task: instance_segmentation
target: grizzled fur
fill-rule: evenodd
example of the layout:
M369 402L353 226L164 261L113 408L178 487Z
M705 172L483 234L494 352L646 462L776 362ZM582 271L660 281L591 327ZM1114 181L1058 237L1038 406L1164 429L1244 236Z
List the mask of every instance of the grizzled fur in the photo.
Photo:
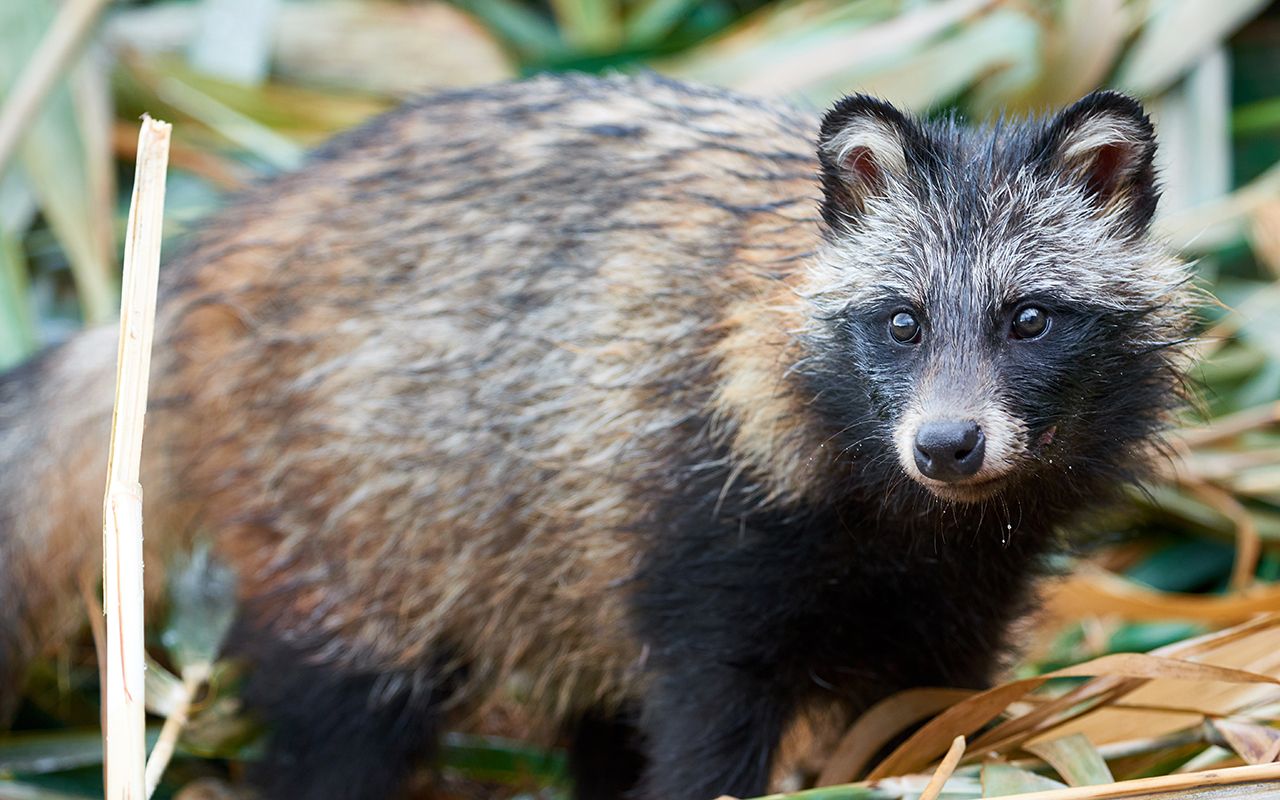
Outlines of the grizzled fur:
M982 686L1061 526L1141 473L1151 441L1177 400L1176 345L1187 329L1184 269L1145 236L1155 199L1151 125L1133 100L1096 94L1054 118L975 129L910 119L883 102L852 96L819 120L784 106L650 78L550 78L425 98L338 139L302 169L254 189L208 223L164 269L144 472L151 561L195 535L209 535L240 573L243 610L233 648L255 665L246 696L275 732L262 785L294 798L381 798L430 747L435 730L513 689L543 708L550 727L572 726L580 794L690 800L762 792L783 730L806 708L858 711L894 690L921 685ZM91 330L36 366L0 383L0 593L0 665L11 677L73 615L75 577L93 564L112 382L113 331ZM921 421L950 415L975 421L987 432L987 460L972 480L943 484L917 472L910 454ZM1033 341L1010 338L1010 316L1030 302L1051 315L1049 332ZM891 340L887 321L906 310L921 322L918 344Z

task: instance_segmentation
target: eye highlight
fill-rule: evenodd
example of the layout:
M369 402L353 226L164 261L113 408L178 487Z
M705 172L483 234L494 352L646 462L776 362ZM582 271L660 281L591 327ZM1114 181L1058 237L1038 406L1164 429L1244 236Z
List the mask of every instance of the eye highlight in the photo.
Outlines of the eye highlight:
M1045 310L1036 306L1024 306L1015 313L1013 319L1011 327L1011 336L1017 339L1026 340L1039 338L1050 328L1050 317Z
M889 327L890 333L894 340L903 344L910 344L919 343L921 336L921 327L914 315L907 311L898 311L890 318Z

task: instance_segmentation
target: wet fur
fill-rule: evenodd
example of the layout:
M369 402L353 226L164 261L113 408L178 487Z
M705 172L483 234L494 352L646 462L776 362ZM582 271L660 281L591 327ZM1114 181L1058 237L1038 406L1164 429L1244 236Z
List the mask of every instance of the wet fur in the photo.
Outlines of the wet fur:
M853 713L900 687L983 685L1062 525L1142 470L1149 441L1177 400L1173 342L1185 328L1182 267L1146 240L1141 175L1126 196L1078 150L1070 118L972 132L948 122L922 125L864 97L837 106L818 141L819 119L790 108L649 77L636 79L552 78L425 98L335 140L302 170L253 189L202 227L164 269L144 472L151 564L195 535L209 535L240 574L244 611L232 649L257 665L247 698L276 732L263 786L286 774L291 796L383 797L429 748L437 728L515 690L545 712L549 731L578 726L576 767L584 796L616 796L638 779L642 797L695 800L762 793L782 730L813 703ZM111 394L113 333L98 329L0 387L2 589L43 612L6 604L0 664L11 676L74 613L73 576L92 564ZM1018 480L980 504L941 501L903 472L893 436L926 385L981 387L946 377L949 352L997 352L968 346L1006 295L1031 292L1056 302L1068 337L1034 359L978 367L996 410L1024 440ZM931 309L952 349L912 363L884 345L880 315L906 297ZM904 148L854 185L829 143L852 123L873 126L836 147ZM1051 421L1062 427L1051 451L1033 443Z

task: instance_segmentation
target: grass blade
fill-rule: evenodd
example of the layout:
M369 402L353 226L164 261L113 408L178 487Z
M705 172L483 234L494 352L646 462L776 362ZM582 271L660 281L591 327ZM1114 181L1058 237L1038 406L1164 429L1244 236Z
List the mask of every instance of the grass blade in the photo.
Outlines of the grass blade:
M100 240L96 238L92 205L94 192L88 175L83 141L70 92L65 85L58 85L43 100L40 112L19 122L23 135L19 151L32 187L71 264L86 321L101 322L114 317L118 293L110 255L101 251ZM0 84L11 85L30 59L32 64L55 63L54 55L43 55L37 52L53 19L48 7L39 0L13 0L0 6ZM91 0L78 0L76 13L93 19L84 4ZM51 35L52 46L61 47L70 34ZM5 106L12 110L14 97ZM73 12L69 5L62 16Z
M1267 0L1222 0L1212 3L1189 3L1182 0L1165 0L1151 4L1149 17L1121 65L1116 78L1117 86L1142 95L1158 95L1189 70L1203 55L1245 22L1267 6Z

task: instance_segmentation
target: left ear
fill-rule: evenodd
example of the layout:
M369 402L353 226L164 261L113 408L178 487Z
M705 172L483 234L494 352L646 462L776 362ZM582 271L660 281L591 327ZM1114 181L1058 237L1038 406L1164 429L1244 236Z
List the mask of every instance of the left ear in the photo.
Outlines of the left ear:
M1090 94L1058 114L1046 128L1035 151L1041 167L1051 174L1064 176L1083 188L1099 214L1119 222L1135 236L1145 232L1154 213L1159 195L1154 173L1155 138L1152 124L1140 103L1127 95L1110 90Z

